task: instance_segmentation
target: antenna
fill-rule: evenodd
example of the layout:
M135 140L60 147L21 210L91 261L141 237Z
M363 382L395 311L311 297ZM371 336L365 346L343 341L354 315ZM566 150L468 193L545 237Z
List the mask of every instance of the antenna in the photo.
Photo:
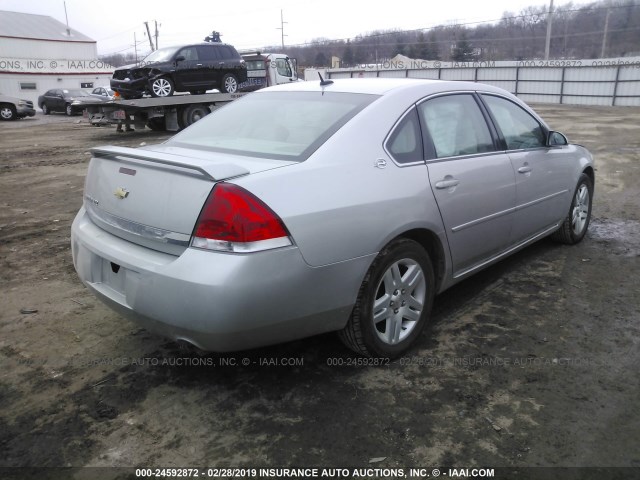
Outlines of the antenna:
M320 79L320 85L322 86L326 86L330 85L334 83L332 80L324 80L320 72L319 71L317 72Z

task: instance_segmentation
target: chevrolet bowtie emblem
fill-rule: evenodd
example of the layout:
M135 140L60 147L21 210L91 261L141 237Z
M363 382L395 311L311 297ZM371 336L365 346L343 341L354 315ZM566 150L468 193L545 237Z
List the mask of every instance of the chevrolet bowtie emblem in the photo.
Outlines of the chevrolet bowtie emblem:
M114 194L117 198L121 199L125 199L129 194L129 191L121 187L119 187L115 190Z

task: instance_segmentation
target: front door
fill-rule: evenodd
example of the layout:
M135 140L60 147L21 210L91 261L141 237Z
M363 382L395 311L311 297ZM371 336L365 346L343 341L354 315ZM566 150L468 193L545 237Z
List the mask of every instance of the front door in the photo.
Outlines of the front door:
M490 111L507 145L507 152L512 163L516 179L516 210L512 235L512 243L519 243L546 232L557 225L567 215L572 192L567 189L566 179L570 177L570 163L563 151L563 147L547 147L545 131L537 120L528 112L510 100L495 95L483 94L482 98Z
M203 81L203 66L202 61L199 60L197 48L193 46L183 48L178 51L175 58L184 57L184 59L176 62L174 78L176 82L176 90L181 91L193 89L202 85Z

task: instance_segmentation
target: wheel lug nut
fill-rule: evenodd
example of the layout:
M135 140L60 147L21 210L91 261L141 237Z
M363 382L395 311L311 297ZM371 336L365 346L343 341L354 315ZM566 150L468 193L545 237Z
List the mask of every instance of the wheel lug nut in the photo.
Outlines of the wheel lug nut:
M399 309L394 309L394 313L397 314L399 311Z
M395 303L396 302L392 301L390 302L390 306L392 306L393 307Z
M402 289L401 293L404 295L406 292L406 290L404 289Z
M406 302L404 301L402 301L401 306L405 306L406 304Z
M399 293L398 289L397 291L396 289L394 292L394 295L398 295Z

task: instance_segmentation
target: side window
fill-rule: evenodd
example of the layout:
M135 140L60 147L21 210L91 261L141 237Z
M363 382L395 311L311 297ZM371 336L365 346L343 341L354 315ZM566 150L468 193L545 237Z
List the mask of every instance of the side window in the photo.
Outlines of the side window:
M217 57L216 53L218 49L213 46L206 45L197 47L198 55L199 59L205 61L210 61L217 60L218 56Z
M490 95L483 95L482 97L492 114L507 143L507 149L512 150L534 148L538 148L546 146L545 137L542 127L535 118L519 106L512 102L503 98Z
M420 114L435 149L435 157L440 158L489 152L494 150L493 141L489 129L478 105L471 94L454 94L434 98L421 103L418 107Z
M398 163L410 163L424 160L420 128L418 116L414 107L402 120L395 128L386 143L387 150Z
M198 58L197 51L195 47L188 47L180 50L177 56L183 56L185 57L185 61L193 61L198 60Z
M220 46L219 49L219 55L220 55L222 59L226 60L234 58L233 52L232 51L230 47L226 46Z
M287 60L282 58L278 58L276 62L277 73L283 76L287 77L291 77L292 75L291 69Z

